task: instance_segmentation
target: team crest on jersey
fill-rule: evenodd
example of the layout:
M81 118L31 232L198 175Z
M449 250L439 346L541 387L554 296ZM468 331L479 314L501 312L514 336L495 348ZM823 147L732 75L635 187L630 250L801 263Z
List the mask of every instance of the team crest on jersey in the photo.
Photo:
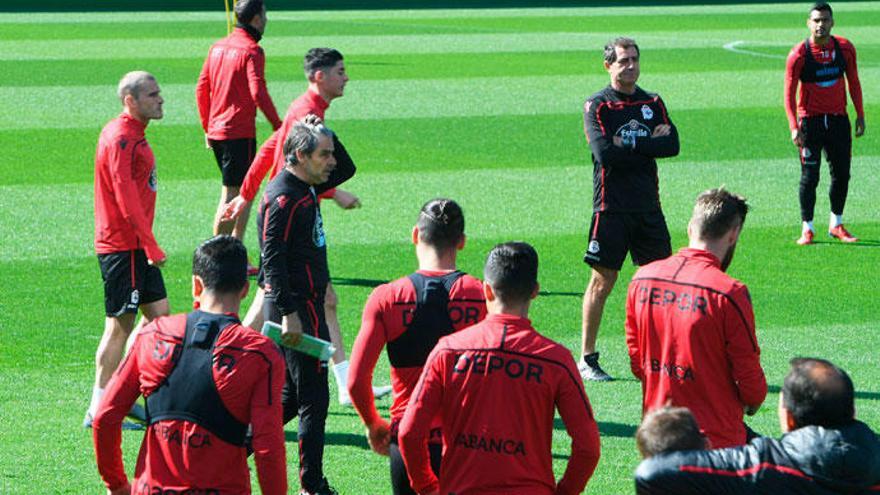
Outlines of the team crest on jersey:
M811 153L809 149L810 148L804 147L802 153L803 158L806 159L811 157Z
M598 241L594 239L589 242L588 248L588 252L592 254L597 254L600 250L600 246Z
M276 197L276 202L281 209L285 208L286 203L288 202L288 198L284 195L283 195Z
M154 167L151 171L148 183L149 188L154 192L156 192L158 188L157 175L156 168Z
M314 226L313 231L313 240L316 247L324 247L326 243L325 235L323 227L323 222L321 213L320 208L316 208L316 214Z
M645 120L650 120L652 119L654 114L653 113L652 109L646 104L642 105L641 110L642 115Z
M139 291L136 289L131 292L130 300L131 304L137 305L139 302Z

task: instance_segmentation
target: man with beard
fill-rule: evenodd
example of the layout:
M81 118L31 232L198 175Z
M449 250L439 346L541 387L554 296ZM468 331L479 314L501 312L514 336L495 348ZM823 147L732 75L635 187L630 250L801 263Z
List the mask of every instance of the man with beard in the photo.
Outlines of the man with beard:
M670 258L652 263L638 270L630 284L627 297L626 338L633 374L643 383L643 413L665 406L682 406L690 409L714 449L745 444L748 430L743 421L743 414L755 414L767 395L766 379L760 364L760 351L756 339L754 317L748 290L743 283L725 274L733 255L748 209L745 199L720 188L706 191L698 196L688 228L689 245Z

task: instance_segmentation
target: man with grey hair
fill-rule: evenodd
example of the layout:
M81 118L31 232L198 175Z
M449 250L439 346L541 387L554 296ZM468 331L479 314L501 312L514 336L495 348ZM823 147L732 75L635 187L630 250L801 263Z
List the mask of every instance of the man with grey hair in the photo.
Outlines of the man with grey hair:
M637 447L642 458L649 458L653 456L676 451L699 450L707 448L707 442L690 410L684 407L664 407L654 410L644 416L643 420L636 432Z
M263 284L265 291L263 313L265 320L281 323L286 340L303 333L326 340L330 340L324 309L325 292L329 281L325 236L318 198L321 193L343 183L355 174L355 166L350 160L337 162L335 158L333 133L314 115L294 124L283 145L285 166L268 185L258 211L258 229L261 246ZM325 361L285 348L283 352L287 366L287 376L282 399L285 423L299 415L300 481L304 495L336 493L324 477L322 465L325 423L329 404L328 367Z
M712 447L728 447L745 444L750 431L743 422L743 414L755 414L767 395L767 384L761 365L750 296L745 285L725 274L732 259L748 210L745 199L722 188L702 192L697 199L688 228L689 245L672 257L646 265L638 270L629 286L626 308L626 339L633 374L642 382L644 413L668 405L689 407Z
M95 163L94 205L95 213L95 247L99 262L104 286L105 318L104 332L96 353L96 374L90 405L84 420L84 426L90 428L107 383L119 364L128 338L134 328L136 315L140 309L147 322L170 312L160 268L167 257L158 244L152 230L154 218L157 186L155 159L144 133L149 121L163 118L163 101L155 76L145 71L133 71L124 75L118 86L118 94L123 107L122 113L103 128L98 141ZM128 422L125 427L134 428L139 426Z

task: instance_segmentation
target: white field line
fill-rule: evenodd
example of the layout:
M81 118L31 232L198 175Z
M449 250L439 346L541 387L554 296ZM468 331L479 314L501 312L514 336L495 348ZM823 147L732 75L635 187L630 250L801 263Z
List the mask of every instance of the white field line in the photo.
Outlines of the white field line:
M746 41L738 40L723 45L723 49L736 53L772 59L778 59L785 60L786 56L775 54L768 54L742 48Z

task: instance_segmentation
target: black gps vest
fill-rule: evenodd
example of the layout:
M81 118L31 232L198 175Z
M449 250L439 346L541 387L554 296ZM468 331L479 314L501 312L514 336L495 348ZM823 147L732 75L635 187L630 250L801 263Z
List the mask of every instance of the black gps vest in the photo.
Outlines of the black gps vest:
M460 271L455 271L440 277L429 277L416 272L408 276L414 287L416 295L416 304L405 330L398 338L387 343L387 351L390 363L394 368L423 367L430 353L442 337L451 334L454 329L452 320L449 314L449 290L464 273Z
M240 323L238 319L232 316L206 313L198 310L187 315L185 333L181 350L173 369L158 388L146 398L147 421L151 425L162 420L173 419L184 420L196 423L228 443L239 446L244 446L248 425L240 422L227 410L222 401L213 378L213 352L218 335L231 324Z
M837 39L832 36L831 41L833 44L834 55L831 63L825 64L818 62L813 56L810 47L810 41L808 37L804 42L805 52L805 62L800 74L799 81L807 83L823 83L836 80L844 76L846 67L846 62Z

